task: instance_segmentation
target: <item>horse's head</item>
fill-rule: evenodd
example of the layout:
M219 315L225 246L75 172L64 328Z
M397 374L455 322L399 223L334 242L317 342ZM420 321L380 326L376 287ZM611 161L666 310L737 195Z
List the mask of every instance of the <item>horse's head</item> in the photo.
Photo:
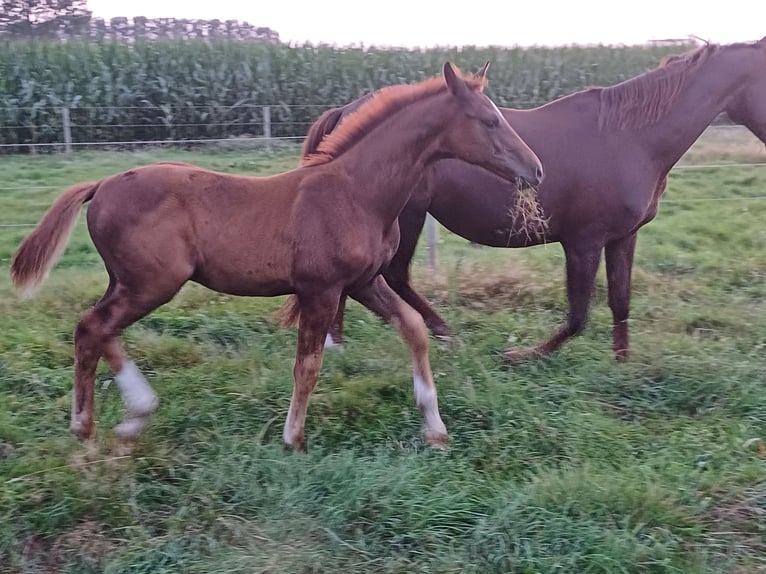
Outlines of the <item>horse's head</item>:
M443 68L444 78L448 88L448 95L453 110L439 139L440 152L486 169L502 178L513 182L520 178L533 187L539 185L543 177L543 168L539 159L508 123L495 105L483 92L487 64L469 81L457 73L448 61Z
M753 59L752 64L749 64L750 73L731 98L725 110L730 119L736 123L746 127L763 142L766 143L766 36L759 41L747 47Z

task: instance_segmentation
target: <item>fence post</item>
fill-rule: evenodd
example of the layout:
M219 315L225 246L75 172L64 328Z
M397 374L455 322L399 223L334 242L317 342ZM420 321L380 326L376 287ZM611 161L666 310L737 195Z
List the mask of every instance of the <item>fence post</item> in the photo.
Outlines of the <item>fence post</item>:
M426 228L427 250L427 255L428 265L431 271L435 271L437 266L437 254L438 232L437 221L428 213L426 217Z
M62 115L63 137L64 137L65 151L67 154L71 154L72 149L71 126L69 110L68 106L64 106L61 110Z
M270 142L272 136L271 131L271 121L270 106L267 105L262 107L263 119L263 137Z

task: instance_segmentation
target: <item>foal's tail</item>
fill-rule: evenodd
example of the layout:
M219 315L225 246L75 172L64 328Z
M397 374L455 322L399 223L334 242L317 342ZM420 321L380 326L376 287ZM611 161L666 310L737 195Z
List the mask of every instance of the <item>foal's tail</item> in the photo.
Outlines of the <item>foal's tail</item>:
M22 298L31 297L37 288L46 278L53 265L63 253L82 206L92 199L101 181L99 181L78 183L63 193L45 214L34 230L22 242L15 254L11 266L11 277Z
M344 111L344 107L338 107L325 111L310 127L306 137L302 146L302 164L306 162L310 157L318 152L319 145L324 137L335 129Z
M300 318L300 304L297 296L293 294L289 296L285 302L277 312L277 317L280 321L280 325L285 328L293 327L297 324Z

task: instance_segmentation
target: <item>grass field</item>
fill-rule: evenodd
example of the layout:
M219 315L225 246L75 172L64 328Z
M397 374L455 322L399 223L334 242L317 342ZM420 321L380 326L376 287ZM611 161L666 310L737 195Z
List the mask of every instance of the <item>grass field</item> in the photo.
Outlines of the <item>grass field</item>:
M508 344L529 345L549 335L566 314L562 253L558 244L516 251L480 248L441 230L438 273L430 274L419 251L415 271L416 282L448 319L463 345L430 348L442 413L453 440L447 453L424 448L412 388L408 353L396 333L355 304L348 304L346 351L328 352L307 420L308 455L284 452L279 441L291 391L295 331L279 329L271 316L283 300L233 298L188 284L176 299L125 332L125 346L159 392L162 405L147 432L130 455L114 450L110 428L120 420L121 403L105 366L100 369L96 400L99 434L94 444L81 445L68 432L72 374L72 331L80 313L100 297L107 280L81 218L67 252L35 300L20 302L12 291L7 268L14 249L31 228L0 226L0 572L496 573L743 573L766 572L766 363L766 167L717 167L674 170L658 218L639 234L632 309L632 360L621 365L611 359L610 323L602 267L588 330L550 358L505 368L498 355ZM157 151L0 158L0 225L34 223L67 185L159 159L182 160L225 171L266 174L295 166L297 149L278 151ZM682 163L765 161L764 149L731 129L705 136Z

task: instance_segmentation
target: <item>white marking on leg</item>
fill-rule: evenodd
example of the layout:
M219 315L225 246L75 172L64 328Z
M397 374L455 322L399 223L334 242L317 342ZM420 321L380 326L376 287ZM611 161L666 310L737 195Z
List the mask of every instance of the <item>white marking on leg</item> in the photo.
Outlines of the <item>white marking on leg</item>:
M283 440L285 444L291 447L295 447L295 444L300 434L300 430L295 412L294 400L292 398L286 419L283 431Z
M124 363L123 367L115 377L115 381L119 389L128 412L130 416L124 421L127 423L128 419L140 417L150 414L157 409L159 402L157 396L145 378L133 362L128 361Z
M328 333L325 340L324 347L325 349L329 349L342 350L344 346L340 343L336 343L330 334Z
M439 414L436 390L433 384L429 385L423 377L416 373L413 379L416 402L424 418L427 432L446 436L447 432L446 428Z
M79 436L83 429L83 425L76 413L77 405L77 401L76 386L74 386L72 390L72 404L71 413L70 430L75 434Z
M134 439L139 437L149 421L149 416L127 416L123 421L114 428L115 435L125 439Z

